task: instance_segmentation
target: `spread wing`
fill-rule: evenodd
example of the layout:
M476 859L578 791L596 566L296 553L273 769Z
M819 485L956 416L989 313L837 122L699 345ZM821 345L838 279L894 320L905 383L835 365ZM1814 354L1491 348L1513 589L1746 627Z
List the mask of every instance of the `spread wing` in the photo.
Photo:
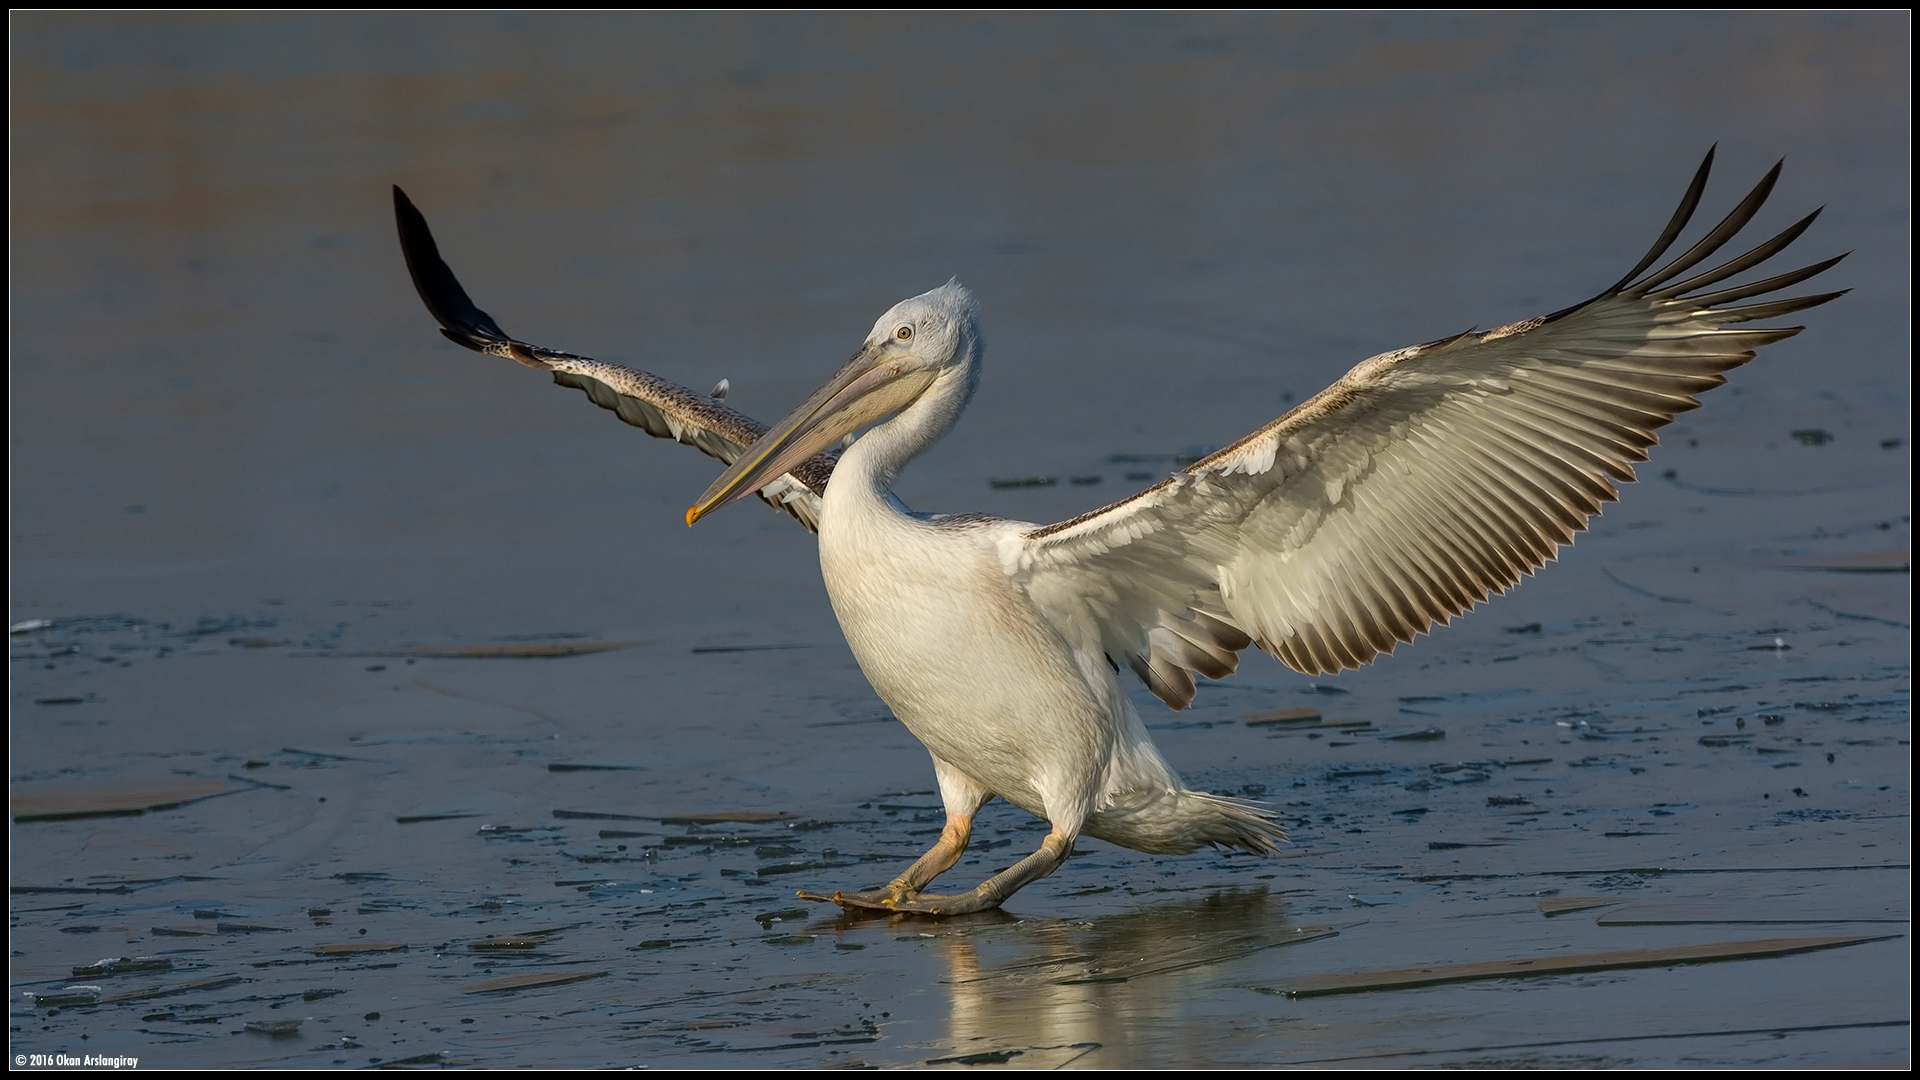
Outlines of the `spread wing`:
M1003 552L1008 569L1069 639L1130 665L1156 695L1178 710L1192 701L1195 672L1216 679L1234 670L1238 651L1254 643L1303 673L1330 673L1359 666L1510 587L1556 556L1633 474L1662 427L1764 346L1803 329L1739 327L1826 303L1841 292L1738 303L1784 290L1833 266L1839 257L1742 286L1714 287L1778 254L1812 223L1818 210L1750 251L1711 269L1696 271L1751 220L1776 183L1778 164L1716 228L1662 268L1641 277L1674 244L1699 202L1714 155L1709 152L1671 222L1638 267L1598 297L1556 313L1482 333L1467 333L1367 359L1326 390L1270 424L1126 501L1017 537Z
M766 426L725 405L717 396L697 393L647 372L524 343L508 336L486 313L475 306L441 256L424 217L396 185L394 203L401 244L415 288L447 338L464 347L551 372L557 383L583 390L592 401L653 436L677 440L729 465L767 430ZM817 455L761 488L759 498L793 516L811 531L818 532L820 502L838 455L831 451Z

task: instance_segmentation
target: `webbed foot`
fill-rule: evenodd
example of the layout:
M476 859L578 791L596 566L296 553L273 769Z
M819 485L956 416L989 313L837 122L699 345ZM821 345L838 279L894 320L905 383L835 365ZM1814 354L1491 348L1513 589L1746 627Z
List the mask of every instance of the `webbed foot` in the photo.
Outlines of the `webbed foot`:
M797 893L801 898L821 902L831 902L849 910L870 911L894 914L940 917L973 913L998 908L1002 898L991 891L979 889L964 894L946 895L902 895L882 889L856 893L837 891L830 896L803 891Z
M934 917L954 916L996 909L1000 906L1003 898L991 892L979 889L968 893L948 895L922 894L916 897L887 904L885 909L896 913Z
M1004 899L1028 883L1050 874L1072 853L1074 833L1055 827L1038 850L969 892L955 895L929 895L916 891L934 875L917 876L930 861L946 853L938 846L905 874L880 889L851 894L840 891L828 895L799 891L799 898L834 903L846 909L941 917L974 913L998 908ZM934 874L951 866L952 859L943 858Z
M801 890L797 894L800 898L812 901L834 903L851 910L893 911L897 904L911 902L918 894L902 887L896 882L882 888L850 893L838 890L829 895Z

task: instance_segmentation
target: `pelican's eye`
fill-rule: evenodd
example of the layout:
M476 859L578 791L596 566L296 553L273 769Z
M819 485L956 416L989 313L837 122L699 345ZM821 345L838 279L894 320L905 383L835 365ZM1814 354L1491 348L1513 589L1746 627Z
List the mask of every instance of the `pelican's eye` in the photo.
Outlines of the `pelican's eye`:
M901 325L895 330L894 335L895 339L902 342L908 341L912 339L914 332L912 325Z

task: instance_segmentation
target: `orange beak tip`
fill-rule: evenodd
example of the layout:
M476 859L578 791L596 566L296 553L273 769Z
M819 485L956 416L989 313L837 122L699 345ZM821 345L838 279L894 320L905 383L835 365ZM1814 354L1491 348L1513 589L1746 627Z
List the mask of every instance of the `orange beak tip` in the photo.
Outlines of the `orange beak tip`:
M689 527L693 526L700 515L698 506L690 507L686 514L686 522Z

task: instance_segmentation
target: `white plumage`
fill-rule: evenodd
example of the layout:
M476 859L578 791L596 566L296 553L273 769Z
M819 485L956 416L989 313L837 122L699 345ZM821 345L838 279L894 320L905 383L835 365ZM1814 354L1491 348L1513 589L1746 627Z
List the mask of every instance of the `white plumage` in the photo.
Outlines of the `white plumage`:
M1713 157L1709 152L1673 220L1641 264L1599 297L1557 313L1483 333L1467 333L1372 358L1282 418L1131 498L1056 525L910 513L889 490L901 467L950 431L977 385L984 351L974 297L954 281L893 307L842 371L771 431L719 403L647 374L515 342L473 306L434 249L424 221L395 189L404 246L422 296L454 341L546 369L647 431L697 446L730 465L688 513L688 521L754 493L818 531L823 578L850 647L877 693L931 752L949 820L938 844L887 886L861 893L803 894L852 906L946 915L989 908L1061 864L1082 834L1147 852L1186 852L1207 844L1270 851L1285 833L1255 805L1186 790L1154 747L1120 680L1127 669L1176 710L1193 700L1196 676L1224 678L1250 643L1308 674L1356 667L1519 582L1571 542L1657 440L1654 432L1762 346L1800 330L1732 328L1827 302L1840 292L1727 306L1788 287L1831 267L1837 258L1746 285L1701 292L1775 255L1810 225L1817 212L1730 262L1687 276L1749 222L1772 188L1779 165L1705 238L1660 269L1641 277L1675 241L1698 204ZM997 795L1053 824L1040 850L967 893L935 897L922 891L965 850L974 813ZM832 446L872 424L835 462Z

